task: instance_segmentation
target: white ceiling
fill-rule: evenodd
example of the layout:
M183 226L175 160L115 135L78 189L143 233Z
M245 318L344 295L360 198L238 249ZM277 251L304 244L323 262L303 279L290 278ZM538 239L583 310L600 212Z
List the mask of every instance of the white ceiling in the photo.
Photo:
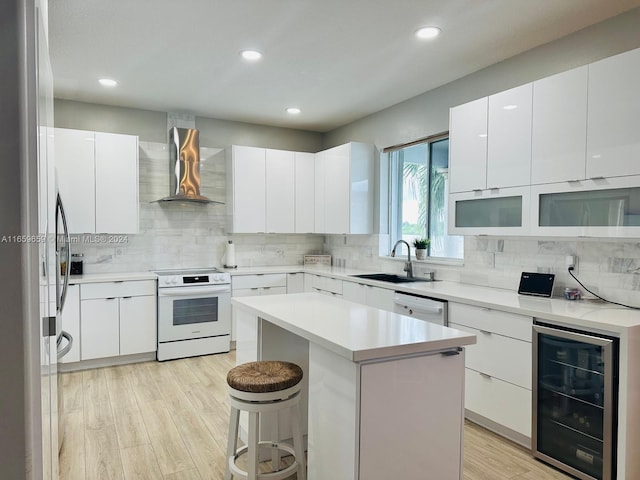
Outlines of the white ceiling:
M320 131L331 130L510 57L640 5L639 0L235 0L55 0L50 2L50 43L56 97L89 102ZM412 34L422 25L438 25L443 33L433 41L418 41ZM250 64L240 58L240 50L251 47L265 53L261 62ZM107 90L96 82L102 76L119 80L119 87ZM303 112L294 118L284 111L287 106L299 106Z

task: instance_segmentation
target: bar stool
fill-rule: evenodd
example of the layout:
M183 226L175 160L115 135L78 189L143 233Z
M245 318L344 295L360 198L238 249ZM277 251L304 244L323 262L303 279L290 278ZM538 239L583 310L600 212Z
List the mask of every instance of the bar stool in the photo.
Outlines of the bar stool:
M227 462L225 480L231 480L232 476L250 480L266 479L273 480L282 480L293 474L297 469L297 480L305 480L306 476L305 461L299 415L299 402L303 373L301 368L293 363L278 361L257 361L243 364L235 367L228 372L227 379L231 408L227 452ZM278 440L278 412L284 409L290 409L293 446ZM260 413L275 412L275 437L268 441L259 441ZM258 455L260 447L272 448L272 473L258 473ZM237 449L240 410L248 412L249 418L247 445ZM295 461L283 470L279 470L280 456L282 450L294 456ZM248 464L247 471L241 470L236 463L237 459L246 452Z

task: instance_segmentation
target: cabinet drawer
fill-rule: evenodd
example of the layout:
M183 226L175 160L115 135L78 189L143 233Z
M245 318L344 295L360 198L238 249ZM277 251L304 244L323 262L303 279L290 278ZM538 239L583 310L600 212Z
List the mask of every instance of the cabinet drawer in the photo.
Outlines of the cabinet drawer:
M263 295L271 295L286 294L287 292L287 287L278 286L276 287L263 287L261 293Z
M343 281L336 279L322 276L318 275L314 275L312 281L312 287L317 290L322 290L337 294L342 295L343 291Z
M237 289L269 287L286 287L287 283L286 274L258 274L254 275L248 275L234 276L232 279L232 289Z
M532 331L533 321L532 317L515 314L492 309L473 306L450 302L448 312L449 323L453 323L463 325L480 330L486 331L522 340L530 343L532 340Z
M126 281L82 284L80 287L80 294L81 300L104 298L132 296L156 295L156 282L153 280L145 280L143 281Z
M465 408L497 423L531 438L531 391L492 377L485 376L473 370L466 368L465 373Z
M531 390L532 374L532 347L531 343L460 325L450 323L449 327L476 335L478 343L466 347L466 367L527 389Z

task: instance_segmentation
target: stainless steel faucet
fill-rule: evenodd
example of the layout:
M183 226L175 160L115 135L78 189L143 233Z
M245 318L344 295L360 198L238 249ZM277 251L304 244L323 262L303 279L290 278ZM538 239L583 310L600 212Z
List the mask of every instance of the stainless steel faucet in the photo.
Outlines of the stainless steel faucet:
M403 271L407 272L407 278L413 278L413 272L411 259L410 254L410 246L406 241L402 240L398 240L394 245L391 252L391 257L396 257L396 248L400 243L404 243L407 247L408 253L407 261L405 264Z

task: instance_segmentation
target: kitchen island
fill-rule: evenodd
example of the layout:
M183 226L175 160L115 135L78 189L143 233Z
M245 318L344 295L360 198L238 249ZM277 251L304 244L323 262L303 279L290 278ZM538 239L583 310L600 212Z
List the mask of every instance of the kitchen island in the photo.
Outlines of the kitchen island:
M424 478L425 474L440 480L458 480L462 478L462 441L464 406L464 346L476 343L474 335L370 307L315 293L233 298L232 303L237 329L237 364L258 360L284 360L296 362L304 371L302 407L302 419L308 433L308 480L321 480L329 478L354 479ZM279 432L284 439L289 435L287 421L281 420ZM269 422L265 422L261 431L267 436Z

